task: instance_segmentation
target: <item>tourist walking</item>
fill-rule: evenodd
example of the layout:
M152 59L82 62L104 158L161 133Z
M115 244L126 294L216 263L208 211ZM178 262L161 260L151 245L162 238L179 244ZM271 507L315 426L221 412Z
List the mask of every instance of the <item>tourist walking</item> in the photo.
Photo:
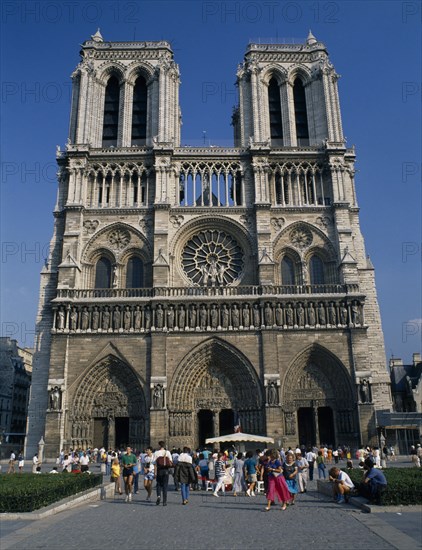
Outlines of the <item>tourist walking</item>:
M301 456L301 452L296 453L296 465L298 469L297 480L300 492L304 494L307 490L308 474L309 465L307 459Z
M142 460L143 467L144 473L144 487L147 492L147 496L146 501L150 501L152 492L152 486L155 475L154 473L155 469L153 462L153 455L152 448L148 446Z
M120 493L118 494L122 495L122 492L120 479L121 471L119 462L118 457L114 458L111 467L111 476L110 480L115 483L115 493Z
M18 456L18 465L19 473L23 473L24 463L24 457L23 450L21 450Z
M224 494L225 490L224 480L226 471L225 462L222 460L223 453L219 452L215 461L214 466L215 474L215 478L217 483L213 494L215 497L219 497L218 493L220 488Z
M137 462L136 456L134 455L130 446L128 446L126 450L126 454L122 456L121 460L123 468L123 478L125 489L126 496L125 501L130 503L132 500L132 496L133 474L133 469Z
M326 476L326 469L325 460L323 455L323 451L319 450L318 455L316 460L318 471L318 475L319 479L324 478L325 480Z
M295 459L293 451L289 451L286 456L286 461L283 465L282 469L286 482L288 490L291 496L291 504L294 505L295 503L295 497L298 492L297 476L298 472L298 468L295 463Z
M197 479L195 471L193 467L193 463L190 448L184 447L182 452L179 456L178 462L175 468L174 478L179 483L181 488L182 504L187 506L189 499L189 487L191 483L194 484Z
M244 465L245 477L247 480L249 487L246 492L248 496L256 496L254 491L257 480L257 468L256 470L258 459L254 457L252 452L248 451L246 454L246 459Z
M234 473L233 490L233 496L237 496L238 493L246 493L247 487L244 475L244 466L243 453L238 453L236 457L233 462Z
M9 461L9 465L8 469L7 474L15 473L15 464L16 456L14 452L12 450Z
M314 471L314 467L317 456L310 446L307 450L305 457L308 462L309 468L308 467L309 480L313 482Z
M276 496L282 506L282 510L285 510L287 506L287 502L292 499L282 472L282 464L279 458L278 452L274 449L272 449L270 455L269 460L265 463L264 467L267 472L268 486L268 490L266 495L267 501L266 511L269 511L271 507L271 503L275 501Z
M159 443L159 449L154 454L153 460L155 468L154 473L156 480L156 488L157 496L156 505L160 504L162 494L162 500L163 506L167 506L167 497L169 474L169 469L173 467L172 457L169 451L165 449L165 443L161 440Z
M199 458L198 467L202 482L202 490L206 490L206 481L207 483L209 473L208 460L205 456L204 453L200 453Z

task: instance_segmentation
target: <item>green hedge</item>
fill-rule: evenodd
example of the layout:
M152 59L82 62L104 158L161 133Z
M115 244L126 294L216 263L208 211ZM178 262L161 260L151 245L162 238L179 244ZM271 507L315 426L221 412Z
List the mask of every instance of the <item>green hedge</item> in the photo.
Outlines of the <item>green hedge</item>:
M102 481L102 474L61 474L56 475L52 474L24 474L4 475L0 476L0 513L11 512L15 513L26 512L30 512L49 505L62 499L97 486L101 485Z
M422 468L388 468L382 470L387 480L387 488L382 497L382 504L387 505L411 505L422 504ZM363 470L357 469L345 470L349 475L356 487L363 480Z

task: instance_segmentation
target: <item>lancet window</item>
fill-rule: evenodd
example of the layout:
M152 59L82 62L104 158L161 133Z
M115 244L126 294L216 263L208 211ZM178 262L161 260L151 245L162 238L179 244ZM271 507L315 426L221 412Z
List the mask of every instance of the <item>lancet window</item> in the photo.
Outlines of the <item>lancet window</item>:
M243 180L239 163L202 163L183 163L181 169L179 181L178 197L180 206L212 207L226 207L239 206L244 204L244 197Z
M95 288L110 288L112 280L112 266L110 261L107 257L101 256L98 260L96 264L95 271Z
M298 145L309 145L309 135L307 113L307 109L305 91L301 78L296 78L293 88L294 106L295 115L296 133L297 141Z
M282 117L280 93L280 89L276 79L271 77L268 88L269 113L270 121L270 132L271 142L273 146L283 146L283 132Z
M272 197L272 201L275 206L304 206L331 205L331 187L328 183L324 175L322 167L317 164L304 162L306 163L286 163L282 165L278 164L271 165L271 175L270 180Z
M147 89L146 82L143 76L139 76L135 83L133 94L132 128L131 141L132 145L145 145L146 140L147 122Z
M126 270L126 288L142 288L144 285L144 268L142 260L137 256L133 256L128 259Z
M108 81L105 92L104 112L102 141L103 147L109 147L117 145L119 119L119 110L120 88L118 80L114 75Z

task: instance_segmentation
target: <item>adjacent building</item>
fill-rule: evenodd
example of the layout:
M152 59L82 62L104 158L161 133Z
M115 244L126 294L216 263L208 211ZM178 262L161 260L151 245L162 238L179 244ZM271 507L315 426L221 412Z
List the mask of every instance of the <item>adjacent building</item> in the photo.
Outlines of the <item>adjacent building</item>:
M31 350L19 348L17 342L9 337L0 337L0 427L1 445L0 450L1 458L8 456L11 451L19 451L24 448L26 432L26 426L31 380Z
M278 446L305 443L350 444L377 441L376 408L392 408L373 267L365 252L355 188L355 150L346 146L342 126L336 73L324 45L311 34L303 44L249 44L236 76L240 99L233 115L234 147L183 147L180 136L179 73L169 42L105 42L99 31L81 46L81 61L74 72L69 138L65 151L58 150L59 183L50 259L42 271L28 443L31 452L44 435L46 456L55 456L60 447L119 446L128 442L137 449L164 438L168 445L202 446L207 437L228 433L240 422L242 431L273 436Z

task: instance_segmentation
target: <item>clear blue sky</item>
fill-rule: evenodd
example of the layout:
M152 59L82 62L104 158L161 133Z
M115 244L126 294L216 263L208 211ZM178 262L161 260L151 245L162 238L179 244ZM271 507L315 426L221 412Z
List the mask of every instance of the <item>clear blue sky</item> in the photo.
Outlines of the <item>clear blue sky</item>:
M349 144L357 147L357 191L366 246L374 265L387 353L410 360L412 352L420 350L421 342L421 73L421 4L417 2L246 1L236 2L194 1L150 2L112 1L4 1L2 5L1 54L2 89L1 114L2 181L1 190L1 333L16 338L23 345L31 345L39 294L39 274L52 232L56 186L55 149L57 144L64 145L67 139L70 101L70 75L79 61L79 45L100 27L105 40L118 41L165 39L171 41L181 72L182 141L200 145L204 129L210 144L232 144L231 112L235 101L235 73L249 40L285 39L303 42L310 29L326 45L338 73L342 75L339 84L344 130Z

